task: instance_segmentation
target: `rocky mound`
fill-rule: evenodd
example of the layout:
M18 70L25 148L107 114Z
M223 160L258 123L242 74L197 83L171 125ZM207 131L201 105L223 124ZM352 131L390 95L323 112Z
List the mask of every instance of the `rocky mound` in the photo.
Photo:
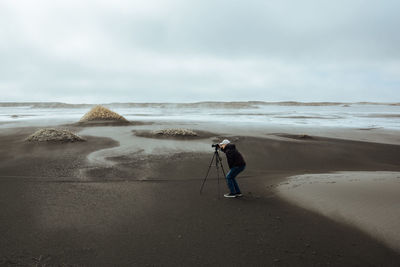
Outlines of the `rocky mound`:
M69 142L86 141L85 139L67 130L58 129L52 128L45 128L37 131L25 139L26 141L33 142L57 142L64 143Z
M198 136L198 134L192 130L188 129L185 129L180 128L176 129L166 129L154 131L153 132L154 135L163 136L170 136L175 137L179 136L186 137L194 136Z
M112 111L109 109L105 107L99 105L94 107L88 112L80 119L79 123L95 122L102 121L112 121L122 123L129 123L129 121L125 118L117 113Z

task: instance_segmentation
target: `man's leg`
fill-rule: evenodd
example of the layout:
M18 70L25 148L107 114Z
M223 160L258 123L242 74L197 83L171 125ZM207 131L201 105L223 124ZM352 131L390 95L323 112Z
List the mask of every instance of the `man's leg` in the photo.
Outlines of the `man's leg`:
M236 194L236 191L234 183L232 178L233 176L233 179L236 172L236 168L238 167L234 167L231 169L230 170L226 176L226 178L227 184L231 194Z
M241 191L237 183L235 178L233 179L232 179L235 190L235 194L241 194Z
M245 169L245 166L241 167L237 167L237 169L234 176L233 175L232 181L235 189L235 193L237 194L241 194L241 191L238 185L236 180L236 176Z
M235 178L244 168L245 167L234 167L232 168L231 168L226 177L228 186L231 194L239 194L240 192L240 190Z

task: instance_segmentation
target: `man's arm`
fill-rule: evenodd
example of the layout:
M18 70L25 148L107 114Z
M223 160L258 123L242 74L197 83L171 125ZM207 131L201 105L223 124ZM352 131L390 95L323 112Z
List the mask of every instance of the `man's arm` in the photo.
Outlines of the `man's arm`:
M226 155L229 168L231 169L233 167L234 161L235 151L231 150L227 150L229 151L226 151Z

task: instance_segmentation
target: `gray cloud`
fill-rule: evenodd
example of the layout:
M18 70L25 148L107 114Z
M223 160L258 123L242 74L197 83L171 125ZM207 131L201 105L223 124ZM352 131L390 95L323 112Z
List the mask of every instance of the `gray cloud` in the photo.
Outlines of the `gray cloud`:
M4 101L65 101L69 102L158 101L245 100L277 101L282 100L315 101L400 101L399 87L400 83L400 36L397 32L400 25L400 19L396 12L400 7L399 1L315 1L181 1L177 0L161 1L67 1L63 2L47 1L9 1L0 2L0 88Z

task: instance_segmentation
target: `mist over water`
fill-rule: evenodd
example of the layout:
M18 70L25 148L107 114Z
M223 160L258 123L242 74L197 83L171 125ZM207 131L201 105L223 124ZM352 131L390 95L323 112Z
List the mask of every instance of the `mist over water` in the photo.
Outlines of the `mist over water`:
M251 123L265 125L269 124L314 126L345 127L366 129L375 128L400 129L400 105L396 103L389 104L375 103L314 103L280 102L275 103L261 102L202 102L198 103L114 103L105 105L130 120L137 121L219 122ZM42 124L51 124L76 122L95 105L83 104L43 103L0 103L0 122L3 127L14 125L19 126Z

